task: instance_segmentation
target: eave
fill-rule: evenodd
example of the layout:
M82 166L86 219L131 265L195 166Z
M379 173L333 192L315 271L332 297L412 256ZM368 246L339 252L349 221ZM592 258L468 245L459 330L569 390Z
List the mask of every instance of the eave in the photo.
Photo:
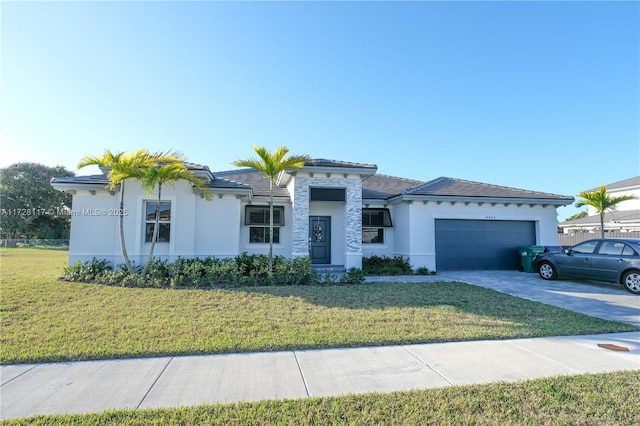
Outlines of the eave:
M525 205L534 206L532 205L553 206L558 207L572 204L574 200L572 196L566 199L540 198L521 198L499 197L481 197L459 196L443 196L421 195L413 195L401 194L401 195L389 198L387 201L391 204L419 202L426 204L433 203L438 205L443 204L451 204L449 205L462 204L467 205L472 203L480 205L490 205L488 206L502 205L507 206L514 205L519 207Z

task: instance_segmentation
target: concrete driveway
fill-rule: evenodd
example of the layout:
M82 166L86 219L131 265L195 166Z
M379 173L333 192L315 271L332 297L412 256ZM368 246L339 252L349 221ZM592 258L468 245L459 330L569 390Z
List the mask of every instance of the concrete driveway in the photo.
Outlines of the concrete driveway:
M619 284L590 281L570 280L562 279L551 281L545 281L535 273L528 273L510 270L511 271L459 271L443 272L436 275L426 276L378 277L367 277L368 282L390 281L395 282L450 281L463 282L492 289L522 298L544 303L592 316L631 324L640 327L640 296L628 292Z

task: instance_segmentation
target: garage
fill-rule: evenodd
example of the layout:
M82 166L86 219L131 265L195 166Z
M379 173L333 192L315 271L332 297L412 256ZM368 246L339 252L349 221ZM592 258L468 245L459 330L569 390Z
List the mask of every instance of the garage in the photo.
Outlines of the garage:
M535 222L531 221L470 220L448 219L436 219L435 224L436 267L438 271L471 270L517 270L520 265L520 258L517 252L517 247L523 245L531 245L536 243Z

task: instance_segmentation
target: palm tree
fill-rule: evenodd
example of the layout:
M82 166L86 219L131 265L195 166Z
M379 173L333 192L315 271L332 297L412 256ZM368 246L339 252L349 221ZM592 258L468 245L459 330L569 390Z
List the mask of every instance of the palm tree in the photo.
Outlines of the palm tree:
M141 166L148 160L149 154L145 149L129 151L128 153L119 152L115 153L108 150L101 156L83 156L78 165L78 169L88 166L93 165L108 169L107 176L110 182L108 188L112 190L117 186L120 185L119 213L124 212L124 199L125 181L130 178L141 178ZM129 273L134 273L126 248L123 222L124 214L119 214L119 225L121 249L126 267Z
M157 201L155 205L155 221L152 234L151 245L147 261L142 272L142 277L145 277L149 266L152 260L156 241L158 237L159 226L162 185L166 183L174 184L177 180L185 180L193 185L195 189L202 192L208 200L211 198L210 192L206 186L205 181L198 177L191 171L189 171L183 162L183 156L178 153L159 153L151 155L149 161L145 167L141 178L143 190L151 196L157 184L158 190ZM166 161L168 157L171 161Z
M234 161L232 164L238 167L249 167L264 173L270 181L269 227L269 275L272 275L273 259L273 231L274 227L273 220L273 207L274 187L276 179L279 173L289 168L302 168L305 162L309 160L309 157L305 155L292 156L285 158L289 152L288 148L284 146L279 147L274 153L269 152L266 148L253 145L253 149L257 154L259 158L253 158Z
M606 186L602 185L599 190L591 192L585 191L581 192L579 195L582 199L575 204L576 207L589 206L593 207L600 214L601 232L602 238L605 238L604 225L604 220L605 212L610 211L614 211L617 204L621 202L636 199L637 197L630 195L611 197L607 191Z

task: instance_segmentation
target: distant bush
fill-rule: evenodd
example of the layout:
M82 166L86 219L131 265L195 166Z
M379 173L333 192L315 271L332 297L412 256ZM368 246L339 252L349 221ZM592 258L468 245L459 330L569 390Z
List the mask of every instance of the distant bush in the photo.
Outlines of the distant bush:
M231 259L208 258L180 258L171 263L155 259L150 265L146 277L141 277L141 267L135 267L135 274L130 274L123 265L113 269L111 263L105 260L93 259L87 262L79 262L64 269L61 279L66 281L81 282L88 282L129 287L198 288L220 286L308 285L327 284L360 284L364 282L364 271L353 267L344 275L340 277L329 274L322 276L311 268L311 260L307 257L288 259L281 256L274 257L273 274L269 275L268 257L264 255L251 255L243 253Z

